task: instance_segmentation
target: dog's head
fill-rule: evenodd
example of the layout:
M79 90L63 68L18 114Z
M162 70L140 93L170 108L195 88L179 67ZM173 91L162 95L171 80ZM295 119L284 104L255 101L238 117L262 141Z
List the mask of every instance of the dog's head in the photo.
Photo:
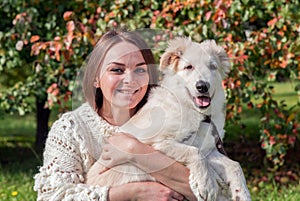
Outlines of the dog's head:
M192 42L189 38L179 37L170 41L169 46L161 57L160 64L161 70L170 69L182 78L189 93L194 102L195 106L203 112L210 108L211 104L216 97L214 96L219 96L220 105L225 101L225 95L222 86L222 81L228 74L230 70L230 64L229 59L224 49L216 44L214 40L207 40L200 43Z

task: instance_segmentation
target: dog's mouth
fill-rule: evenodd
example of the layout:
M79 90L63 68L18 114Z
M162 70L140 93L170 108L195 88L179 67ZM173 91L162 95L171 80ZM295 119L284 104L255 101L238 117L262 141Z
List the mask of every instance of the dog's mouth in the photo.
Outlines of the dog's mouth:
M198 96L193 98L194 102L196 106L202 109L204 109L210 106L211 102L211 98L208 96L207 96L201 95L203 96Z

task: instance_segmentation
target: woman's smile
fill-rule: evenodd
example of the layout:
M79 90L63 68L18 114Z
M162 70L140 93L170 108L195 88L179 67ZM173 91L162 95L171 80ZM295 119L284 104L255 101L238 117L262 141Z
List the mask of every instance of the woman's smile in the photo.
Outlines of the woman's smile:
M138 90L130 89L117 89L116 91L122 94L128 95L132 95L136 93L137 91L138 93Z
M146 93L148 88L149 80L148 67L145 62L144 58L139 49L135 46L126 42L122 42L114 46L113 46L106 56L103 63L103 68L100 74L100 83L99 85L102 91L103 95L103 107L109 111L111 107L122 109L131 110L135 109L138 103L142 100Z

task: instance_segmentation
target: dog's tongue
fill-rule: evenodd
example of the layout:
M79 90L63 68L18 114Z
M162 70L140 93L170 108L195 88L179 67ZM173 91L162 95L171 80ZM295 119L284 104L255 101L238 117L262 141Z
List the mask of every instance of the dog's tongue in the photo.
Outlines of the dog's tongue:
M200 96L195 98L195 103L200 107L206 107L210 105L210 101L211 101L209 97L205 96Z

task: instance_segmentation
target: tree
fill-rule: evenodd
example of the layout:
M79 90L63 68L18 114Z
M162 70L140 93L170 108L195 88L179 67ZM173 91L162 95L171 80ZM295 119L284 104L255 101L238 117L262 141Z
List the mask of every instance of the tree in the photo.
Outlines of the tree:
M53 2L49 1L47 2L31 1L27 4L22 1L2 1L1 6L2 16L8 17L2 25L0 38L1 42L1 65L0 69L5 76L8 76L10 72L16 71L22 74L21 78L12 84L7 84L7 89L0 94L1 103L1 107L11 114L17 112L21 115L36 109L37 119L37 128L36 143L37 147L43 147L48 131L48 122L51 109L54 103L59 103L63 109L65 103L70 97L69 82L76 76L76 68L86 55L87 49L92 46L86 42L80 45L79 51L77 55L73 54L73 49L66 45L74 37L72 34L76 25L69 23L66 30L66 23L63 17L64 12L69 9L80 8L84 13L84 5L77 3L62 3L58 1ZM35 104L32 104L32 96L35 100ZM63 35L68 34L69 39ZM75 41L72 45L75 47Z
M207 38L212 38L225 47L232 61L233 67L230 77L225 83L228 97L227 118L234 122L238 121L243 105L247 105L249 109L258 108L261 113L261 120L260 124L262 148L266 150L267 158L271 160L275 166L282 164L287 151L299 137L299 103L295 103L295 107L290 109L286 108L285 103L278 103L273 97L273 90L272 85L268 80L276 79L299 79L300 42L299 31L300 27L298 7L300 2L293 0L282 0L278 1L260 0L251 1L245 0L236 1L228 0L194 0L184 1L174 0L162 1L146 0L141 2L137 0L112 1L88 1L62 2L58 0L50 3L35 1L28 3L6 1L2 2L2 16L7 16L0 35L2 55L0 61L0 70L7 74L10 69L21 69L28 77L18 82L0 94L1 106L11 112L18 111L21 115L33 109L26 97L34 96L42 111L50 109L55 104L59 104L63 108L70 98L76 73L98 38L109 28L126 26L131 30L146 28L164 29L176 35L187 35L197 42ZM296 86L295 90L299 91L300 87ZM37 143L42 144L44 139Z

